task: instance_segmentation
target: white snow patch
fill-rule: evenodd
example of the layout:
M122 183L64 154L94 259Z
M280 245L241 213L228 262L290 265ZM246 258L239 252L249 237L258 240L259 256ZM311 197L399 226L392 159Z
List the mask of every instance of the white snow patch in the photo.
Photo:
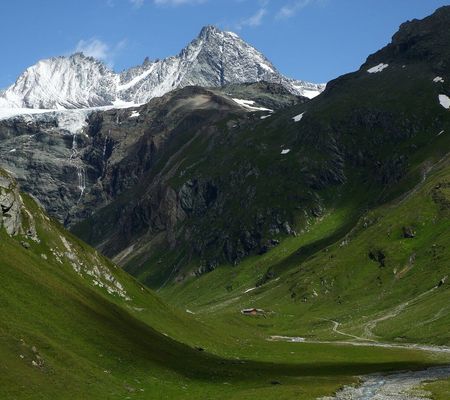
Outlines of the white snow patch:
M274 73L274 72L273 68L266 64L262 63L260 63L259 66L263 69L269 72Z
M0 108L0 120L8 119L19 115L27 115L40 114L47 113L52 110L35 109L21 108Z
M142 105L134 102L129 102L118 99L116 99L116 100L112 102L113 106L109 106L101 107L107 110L109 109L120 108L126 108L137 107Z
M443 130L439 132L437 136L440 136L446 132Z
M139 82L143 80L147 77L152 73L154 69L154 65L153 64L150 68L134 78L130 81L124 84L120 85L117 86L117 90L120 91L124 91L134 86Z
M377 73L381 72L385 69L389 67L389 65L388 64L380 63L380 64L371 68L367 70L367 72L373 74L373 73Z
M325 90L326 84L323 84L315 85L312 87L306 87L303 85L293 84L292 86L298 91L300 95L306 97L310 99L312 99L320 94Z
M10 153L14 153L18 150L14 148L15 149L12 149L8 152Z
M295 115L292 119L295 121L293 122L300 122L302 119L305 113L306 112L304 112L300 114L296 116Z
M302 95L307 98L312 99L316 97L323 92L320 92L322 91L307 89L303 89L303 91Z
M73 134L76 134L81 132L87 124L86 120L88 115L91 112L82 110L73 110L61 112L57 112L57 117L58 127L67 131Z
M282 155L284 155L288 154L291 150L289 149L283 149L281 152Z
M434 81L432 82L439 83L443 83L445 82L443 78L439 76L438 76L432 80Z
M248 293L257 289L258 288L255 287L248 289L244 291L244 295L246 293Z
M131 115L130 114L129 118L136 118L140 116L140 113L136 111L133 111Z
M439 94L439 101L442 107L447 108L445 109L450 109L450 98L446 95L441 94L440 96Z
M26 119L28 124L42 119L49 118L56 119L59 129L65 130L74 135L82 132L87 125L87 118L92 112L99 111L104 111L112 109L117 109L135 107L140 105L131 102L115 101L113 105L109 106L94 107L78 109L41 109L19 108L0 108L0 120L5 120L21 116Z
M266 116L261 116L260 119L263 120L268 118L272 116L270 115L264 115Z
M225 33L230 36L237 39L240 39L238 35L235 33L231 31L226 31Z
M195 315L196 314L192 311L188 309L186 309L186 313L193 314L191 315Z
M232 100L244 108L251 111L264 111L273 112L273 110L267 108L259 107L254 107L255 101L249 100L240 99L236 98L232 98Z

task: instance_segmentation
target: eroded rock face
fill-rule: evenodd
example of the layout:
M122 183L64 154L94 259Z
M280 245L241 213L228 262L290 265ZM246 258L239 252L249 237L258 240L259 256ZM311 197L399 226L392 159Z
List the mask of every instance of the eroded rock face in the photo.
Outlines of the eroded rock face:
M74 110L58 111L35 115L23 115L0 121L0 167L6 168L14 174L22 190L33 195L51 215L69 227L88 217L140 182L142 178L159 160L167 147L171 145L172 153L178 152L177 141L222 119L229 113L236 113L244 117L248 112L232 100L233 96L257 100L258 106L279 109L303 100L290 94L280 85L259 83L234 86L226 89L226 95L220 90L209 90L192 87L172 92L163 97L154 99L146 105L129 109L93 110Z
M0 169L0 229L5 229L8 235L13 236L22 235L28 239L39 243L39 239L37 234L34 216L32 214L26 207L20 194L17 182L11 175Z
M23 205L20 195L15 182L5 173L0 170L0 227L4 228L9 235L14 236L22 232L22 221L21 212Z

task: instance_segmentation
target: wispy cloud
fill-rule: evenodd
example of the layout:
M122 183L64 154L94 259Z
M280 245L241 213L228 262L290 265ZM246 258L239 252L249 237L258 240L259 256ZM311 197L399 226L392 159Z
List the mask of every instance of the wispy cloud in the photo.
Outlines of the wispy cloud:
M201 4L206 2L209 0L153 0L154 4L159 5L175 6L184 5L190 5Z
M106 60L109 56L109 52L110 48L106 43L100 40L93 38L86 40L80 40L77 45L75 51L84 53L86 56L90 56L102 60Z
M143 7L141 6L144 4L144 0L129 0L132 5L137 8Z
M127 42L125 39L120 41L112 46L96 38L91 38L87 40L81 40L78 42L74 51L77 52L81 52L86 55L94 58L103 61L112 67L114 63L114 60L118 53L125 48Z
M247 18L243 19L236 24L236 29L240 30L244 27L255 27L260 26L263 22L263 20L267 13L267 9L265 8L261 8L255 12L256 13Z
M209 0L149 0L149 2L151 2L156 5L161 6L173 6L188 5L192 5L205 3ZM141 8L147 0L129 0L130 3L136 8Z
M282 7L281 8L276 15L277 20L278 19L283 19L290 18L294 16L300 11L306 7L314 3L318 3L318 0L298 0L296 1L292 1Z

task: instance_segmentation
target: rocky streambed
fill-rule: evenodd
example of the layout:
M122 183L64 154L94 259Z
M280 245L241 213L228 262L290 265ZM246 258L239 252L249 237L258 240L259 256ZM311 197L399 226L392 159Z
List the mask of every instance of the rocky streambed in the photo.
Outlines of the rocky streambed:
M381 374L374 374L361 377L361 381L360 385L355 387L351 386L345 387L333 397L324 397L319 400L427 400L431 399L431 394L420 387L423 383L437 380L450 378L450 364L449 366L435 367L420 371L404 371L385 375Z

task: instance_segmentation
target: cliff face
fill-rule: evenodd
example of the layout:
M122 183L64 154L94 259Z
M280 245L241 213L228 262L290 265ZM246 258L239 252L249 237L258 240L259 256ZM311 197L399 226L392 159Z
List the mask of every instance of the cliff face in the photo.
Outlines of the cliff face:
M11 236L16 236L20 235L24 237L35 241L39 241L36 231L34 219L32 214L25 206L19 191L16 181L6 172L0 169L0 229L2 228Z
M5 172L0 172L0 227L3 227L9 235L16 235L22 232L22 215L21 217L22 204L18 190L16 186L9 176Z
M231 114L246 117L250 110L233 101L233 96L255 98L257 107L279 109L304 100L292 95L279 85L258 83L231 87L217 91L198 88L186 88L153 100L145 106L101 111L71 110L19 116L0 122L0 165L12 172L24 190L34 195L51 215L68 226L88 217L95 211L108 204L126 190L139 183L145 173L149 171L162 156L164 149L172 143L170 151L177 151L174 146L180 138L194 135L195 131L205 130L209 126Z

